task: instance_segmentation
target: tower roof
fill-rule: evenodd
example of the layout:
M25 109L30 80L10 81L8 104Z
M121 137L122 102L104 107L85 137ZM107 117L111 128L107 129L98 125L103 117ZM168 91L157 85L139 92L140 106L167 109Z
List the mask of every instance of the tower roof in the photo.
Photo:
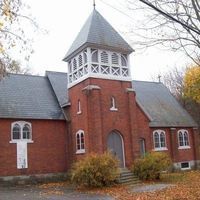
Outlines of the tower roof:
M78 35L65 56L63 60L67 61L76 54L83 49L88 46L93 47L106 49L110 50L119 51L123 53L128 53L134 52L132 48L119 34L105 19L95 8L89 17L80 31Z

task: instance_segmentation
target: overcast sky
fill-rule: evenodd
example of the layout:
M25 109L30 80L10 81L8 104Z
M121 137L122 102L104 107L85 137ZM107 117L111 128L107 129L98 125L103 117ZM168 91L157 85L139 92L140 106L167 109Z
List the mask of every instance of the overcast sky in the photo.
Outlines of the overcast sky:
M58 0L54 1L44 0L40 1L34 0L25 0L30 6L30 11L42 28L48 30L48 34L35 34L34 37L35 41L33 45L35 51L30 60L30 66L33 70L34 73L43 75L46 70L67 72L67 63L63 62L62 59L66 53L78 33L93 9L93 0ZM182 54L160 50L156 48L151 48L147 51L142 53L136 52L131 54L131 71L133 79L140 80L150 80L154 77L158 76L158 74L162 74L175 66L181 67L185 65L186 61L185 56ZM126 16L101 2L101 0L96 0L96 8L113 27L125 38L127 42L131 44L133 40L126 32L128 32L130 27L134 27L134 23L142 16L135 16L134 13L129 13L123 10L124 9L123 4L124 0L106 0L106 2L123 11L134 16L135 22Z

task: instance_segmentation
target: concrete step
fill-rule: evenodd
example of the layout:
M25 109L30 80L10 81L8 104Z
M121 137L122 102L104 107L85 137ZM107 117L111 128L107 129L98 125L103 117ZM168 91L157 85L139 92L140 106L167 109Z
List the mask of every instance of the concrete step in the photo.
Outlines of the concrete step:
M118 183L123 184L136 184L140 183L140 181L138 177L134 175L131 171L126 168L121 168L120 171L120 175L118 179Z
M142 182L138 179L137 181L120 181L117 183L124 185L136 185L141 183Z

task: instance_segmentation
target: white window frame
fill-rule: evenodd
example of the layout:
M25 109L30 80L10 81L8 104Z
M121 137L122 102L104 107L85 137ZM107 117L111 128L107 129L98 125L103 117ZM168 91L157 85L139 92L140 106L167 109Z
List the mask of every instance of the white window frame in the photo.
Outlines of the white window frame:
M181 162L180 165L181 170L190 170L191 169L191 165L189 161L184 161L186 162ZM181 164L183 163L188 163L188 167L186 168L182 168Z
M111 105L110 110L113 111L118 111L118 108L116 106L116 102L115 97L112 96L111 99Z
M81 108L81 103L79 98L78 103L78 109L77 114L81 114L82 113Z
M85 135L83 130L79 130L76 134L76 154L81 154L85 153ZM84 143L84 148L82 148L81 139L81 134L83 134L84 141L83 145ZM77 138L79 135L79 141L80 147L78 150L78 145Z
M166 134L164 130L156 130L154 131L153 132L153 137L154 147L154 151L164 151L169 149L167 149ZM164 133L165 145L165 147L161 147L161 137L160 137L162 133ZM159 145L159 147L155 147L155 134L158 133Z
M178 149L190 149L191 148L190 145L189 136L189 132L185 129L180 129L182 130L178 130L177 134L178 133L177 135L178 139L178 145L179 145ZM180 145L180 140L179 135L182 134L183 143L184 145ZM185 139L184 134L187 134L188 144L189 145L185 145L186 142Z
M24 121L16 121L15 123L14 121L11 125L11 139L10 143L16 143L20 141L26 141L28 143L33 143L32 136L32 127L31 123ZM23 139L23 129L25 125L28 125L30 128L30 139ZM13 139L13 128L16 126L14 125L19 125L20 129L20 138L18 139Z

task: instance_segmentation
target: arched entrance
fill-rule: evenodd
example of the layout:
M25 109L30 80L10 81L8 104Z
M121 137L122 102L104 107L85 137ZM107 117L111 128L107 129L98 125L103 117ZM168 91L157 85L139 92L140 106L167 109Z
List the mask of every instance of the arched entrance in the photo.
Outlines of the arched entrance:
M114 155L119 159L120 163L120 167L125 167L124 149L124 144L122 136L117 132L116 131L112 131L108 136L107 142L107 146L108 148L111 152Z

